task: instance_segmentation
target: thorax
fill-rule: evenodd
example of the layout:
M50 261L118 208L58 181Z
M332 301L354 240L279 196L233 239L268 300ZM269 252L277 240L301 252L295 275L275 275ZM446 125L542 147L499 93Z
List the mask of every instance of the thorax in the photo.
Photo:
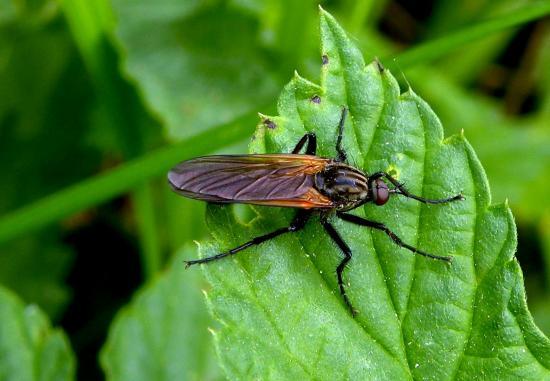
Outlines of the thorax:
M336 209L342 211L350 210L364 203L369 197L369 191L366 174L359 170L346 164L338 162L332 162L326 166L324 170L315 175L315 187L323 194L330 198L336 205Z

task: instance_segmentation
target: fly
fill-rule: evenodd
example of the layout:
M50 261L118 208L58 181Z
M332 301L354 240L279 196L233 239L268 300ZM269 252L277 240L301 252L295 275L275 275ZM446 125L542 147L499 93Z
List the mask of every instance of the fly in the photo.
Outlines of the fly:
M336 270L339 289L345 303L354 316L355 312L346 293L342 275L345 268L352 257L352 251L328 219L329 215L333 213L339 218L350 223L379 230L385 233L395 244L412 252L429 258L450 262L453 257L430 254L406 243L384 224L366 219L346 212L371 202L379 206L386 204L393 193L427 204L441 204L464 199L461 194L442 199L429 199L412 194L392 176L382 171L368 174L347 164L347 155L342 146L342 137L347 110L344 106L341 113L336 144L337 158L323 158L316 156L316 134L311 132L304 135L290 154L221 155L200 157L179 163L168 174L168 181L176 192L189 198L218 203L238 203L295 208L299 210L289 225L257 237L237 247L210 257L186 261L187 266L214 261L237 253L251 246L260 244L283 234L301 230L313 213L319 213L322 226L344 255ZM299 153L306 144L305 154Z

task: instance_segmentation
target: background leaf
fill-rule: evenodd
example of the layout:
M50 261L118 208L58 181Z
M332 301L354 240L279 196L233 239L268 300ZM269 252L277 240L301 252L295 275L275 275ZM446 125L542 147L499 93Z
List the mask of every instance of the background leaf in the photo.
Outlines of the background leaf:
M431 105L445 124L446 131L458 134L464 126L468 126L466 133L488 172L495 200L499 202L509 199L516 215L538 219L550 208L550 195L544 188L539 186L550 174L550 161L542 159L550 156L550 147L547 143L550 139L550 132L545 123L538 118L531 117L521 118L511 118L500 111L497 103L485 96L468 94L453 82L448 80L436 69L417 69L409 72L410 79L420 95L429 99Z
M16 207L21 207L48 193L56 191L91 174L99 158L97 152L85 141L89 125L85 119L90 111L90 84L79 69L76 50L72 47L69 33L58 24L55 9L38 2L19 4L15 13L8 12L0 24L0 120L0 169L3 174L0 179L0 214L4 216ZM50 227L37 235L13 242L0 249L0 283L18 293L25 301L37 303L52 318L60 317L70 299L71 291L62 283L73 262L73 251L60 241L60 228ZM79 162L78 166L67 165L67 157Z
M516 245L515 225L508 207L504 204L491 206L488 184L483 170L474 153L461 134L443 141L441 124L429 106L410 90L402 94L395 80L388 71L380 71L376 63L365 67L361 54L330 15L321 12L322 53L329 60L322 70L320 87L297 76L286 86L279 100L279 116L270 117L270 129L261 122L251 145L251 152L288 152L305 131L316 131L319 142L318 155L333 158L336 128L342 105L348 105L350 113L345 129L344 145L353 164L370 172L380 170L391 171L415 193L438 199L462 190L467 200L452 205L428 206L397 197L380 209L369 204L357 212L371 219L384 222L407 242L433 253L455 256L452 265L417 257L397 247L383 234L334 220L335 225L353 250L354 256L345 274L350 299L360 313L356 320L351 317L338 293L334 271L342 255L317 224L311 222L302 233L281 237L227 260L204 267L213 288L207 299L223 327L215 335L219 355L229 377L271 379L300 377L324 379L354 379L368 374L371 379L470 379L485 375L497 378L543 379L550 376L550 343L535 326L527 310L521 272L513 256ZM248 225L237 222L230 207L210 206L206 220L216 241L201 250L205 256L233 247L255 236L288 224L293 212L258 209L260 216ZM311 100L320 96L321 103Z
M25 381L29 380L54 381L70 380L74 378L75 365L73 355L66 337L64 333L57 329L52 329L47 317L35 306L26 306L13 294L4 288L0 286L0 380L18 380Z
M141 290L130 304L118 314L111 327L108 339L101 353L101 361L108 380L213 380L221 378L212 363L213 357L210 334L208 330L212 322L201 299L201 282L197 272L185 272L182 259L196 255L196 251L188 247L177 254L170 268Z
M123 44L127 71L136 79L155 113L165 121L169 137L179 139L190 136L214 126L230 122L236 117L264 105L275 92L276 81L269 69L268 57L261 54L256 37L260 27L257 18L233 5L218 6L213 2L163 0L159 2L116 0L114 4L116 14L122 21L116 33Z

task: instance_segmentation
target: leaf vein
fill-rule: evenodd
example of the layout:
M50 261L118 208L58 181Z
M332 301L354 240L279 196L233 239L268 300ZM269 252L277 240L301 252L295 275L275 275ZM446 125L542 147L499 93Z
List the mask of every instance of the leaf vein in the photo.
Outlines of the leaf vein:
M301 367L304 372L310 376L312 376L311 372L307 368L303 362L293 354L281 331L277 325L270 311L264 304L260 302L260 298L258 298L256 290L254 286L255 282L249 279L249 287L252 294L252 299L264 314L266 318L266 320L272 328L275 333L278 337L280 342L285 350L288 357L293 360ZM235 261L244 272L248 274L248 273L240 261L236 259Z

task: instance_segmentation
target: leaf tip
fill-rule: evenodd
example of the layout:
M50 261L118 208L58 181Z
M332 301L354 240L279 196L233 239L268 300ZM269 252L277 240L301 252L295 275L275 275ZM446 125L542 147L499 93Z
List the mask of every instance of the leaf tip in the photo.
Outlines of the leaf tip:
M466 142L466 140L463 134L461 133L455 133L443 139L443 144L447 144L464 145Z
M261 124L269 128L274 128L276 127L276 123L274 121L275 117L270 116L259 112L258 115L260 120L260 124Z
M329 22L330 23L335 24L339 27L340 27L335 18L327 11L320 5L319 6L319 13L321 25L321 29L323 29L323 23ZM328 26L328 23L324 25Z
M261 121L264 126L271 130L278 128L277 127L277 125L273 118L267 116L263 116Z
M212 336L215 337L217 336L217 333L213 328L209 327L207 329Z
M305 99L309 98L313 103L320 103L320 96L323 92L323 88L301 76L296 70L292 80L292 86L294 91L298 98Z

